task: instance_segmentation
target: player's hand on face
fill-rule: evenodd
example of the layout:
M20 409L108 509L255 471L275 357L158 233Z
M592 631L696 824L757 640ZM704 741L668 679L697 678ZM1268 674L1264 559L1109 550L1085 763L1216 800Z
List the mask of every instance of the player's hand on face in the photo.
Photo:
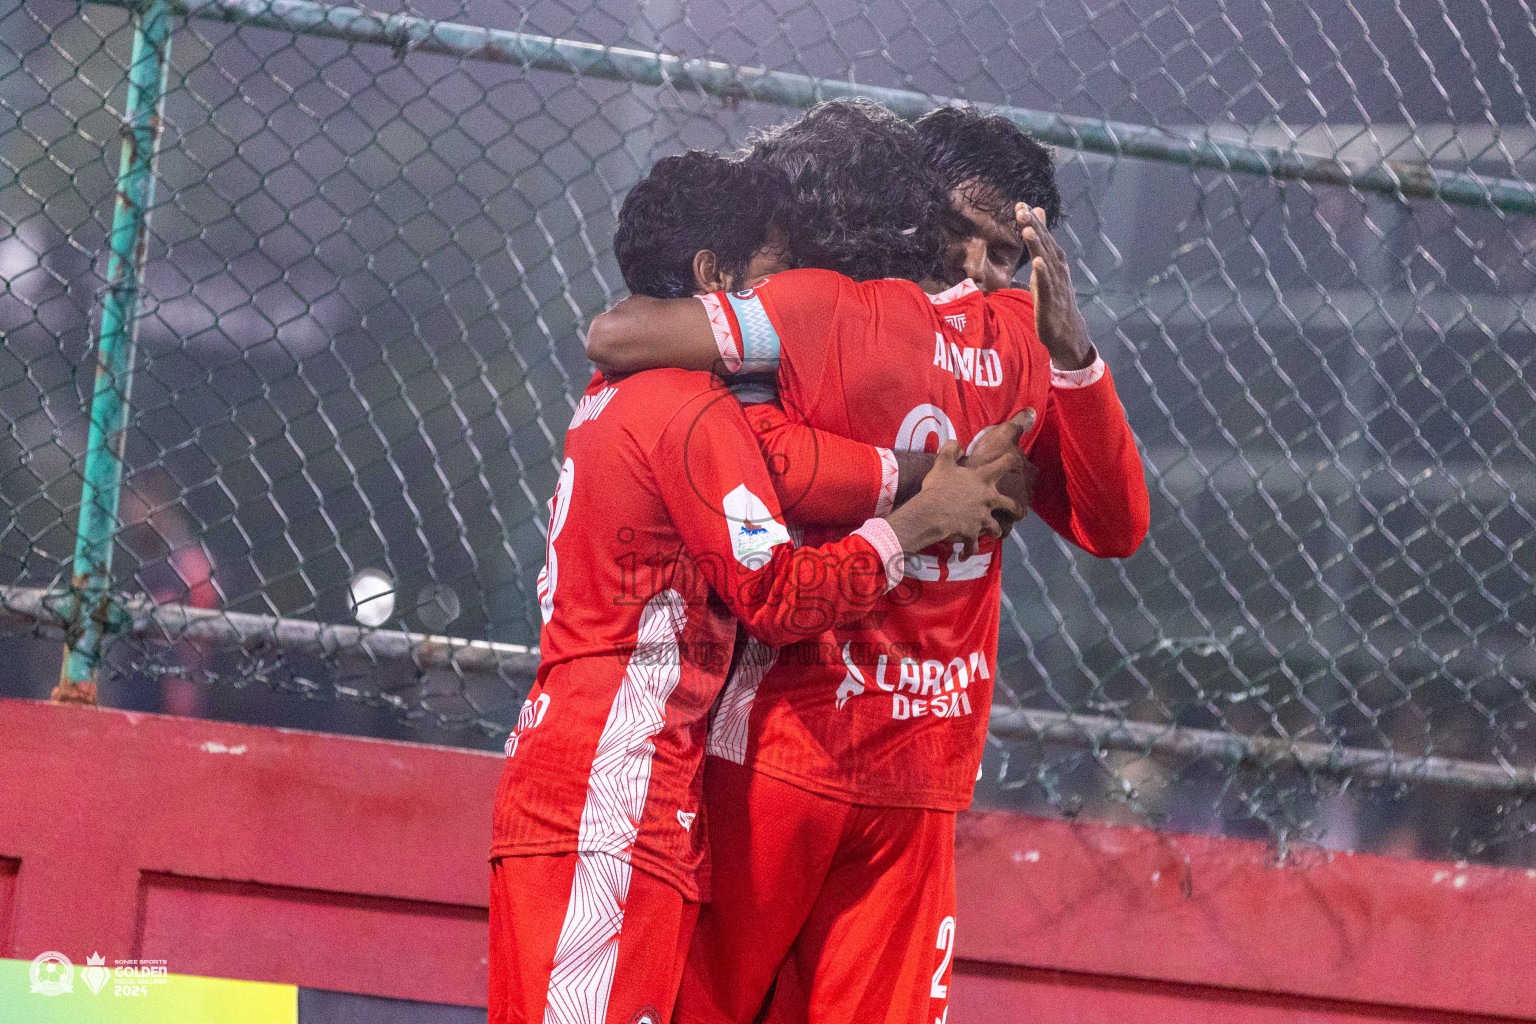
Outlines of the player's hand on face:
M1036 329L1055 365L1063 370L1082 369L1092 361L1094 351L1086 323L1077 302L1066 254L1046 227L1044 210L1019 203L1014 209L1030 259L1030 290L1035 300Z

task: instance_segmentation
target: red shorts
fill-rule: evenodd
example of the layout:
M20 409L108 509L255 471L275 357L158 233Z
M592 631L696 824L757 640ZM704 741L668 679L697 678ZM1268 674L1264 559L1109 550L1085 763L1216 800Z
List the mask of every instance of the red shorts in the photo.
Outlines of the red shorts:
M705 776L705 800L712 859L712 901L700 914L674 1015L678 1024L751 1024L783 964L785 975L770 1018L775 1022L809 1021L813 1024L929 1024L945 1018L954 936L954 812L857 806L822 797L728 761L710 757Z
M488 1024L669 1024L698 908L671 886L607 854L567 854L501 857L491 862Z

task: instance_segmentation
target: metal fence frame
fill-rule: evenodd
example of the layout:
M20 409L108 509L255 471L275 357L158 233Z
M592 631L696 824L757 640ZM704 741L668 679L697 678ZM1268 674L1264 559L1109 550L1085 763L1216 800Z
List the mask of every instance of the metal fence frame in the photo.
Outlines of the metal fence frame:
M104 299L71 588L66 591L0 587L0 616L63 630L66 652L56 699L92 701L107 637L209 636L243 642L260 639L325 655L351 649L377 659L411 659L420 667L532 677L538 651L517 645L190 608L115 595L109 586L123 472L123 441L130 408L135 345L170 45L177 18L205 19L393 48L398 55L418 51L651 86L666 85L724 99L748 99L797 109L836 97L870 97L909 118L957 101L913 92L645 51L301 0L95 0L133 12L134 38ZM1396 161L1357 163L1287 148L1015 107L978 105L1012 120L1045 142L1075 150L1349 188L1399 198L1423 198L1536 216L1536 183ZM1499 793L1536 794L1536 774L1512 766L1264 738L1071 714L996 706L991 717L995 736L1108 751L1156 752L1258 766L1288 765L1308 773L1383 782L1428 781Z

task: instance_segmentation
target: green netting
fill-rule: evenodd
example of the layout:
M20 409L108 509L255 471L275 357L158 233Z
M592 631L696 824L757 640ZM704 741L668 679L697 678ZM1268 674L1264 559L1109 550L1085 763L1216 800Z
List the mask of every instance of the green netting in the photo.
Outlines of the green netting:
M1524 3L1061 0L1045 2L617 2L584 7L449 0L371 12L288 0L195 0L167 7L26 0L0 16L0 570L8 651L57 650L100 611L105 679L153 679L193 689L253 685L383 704L405 719L492 736L513 721L538 637L533 588L561 436L589 369L579 340L586 319L623 294L608 246L618 201L656 157L692 146L729 147L820 95L874 94L908 115L952 99L997 105L1059 146L1066 228L1084 308L1142 442L1154 499L1151 537L1133 559L1097 563L1028 522L1007 554L1000 688L981 798L1004 806L1401 852L1530 859L1536 550L1536 395L1533 326L1536 19ZM169 53L117 512L106 517L112 571L72 590L103 309L124 298L108 258L126 123L152 128L128 93L135 24L168 16ZM367 568L386 581L392 607L377 627L357 627L351 581Z

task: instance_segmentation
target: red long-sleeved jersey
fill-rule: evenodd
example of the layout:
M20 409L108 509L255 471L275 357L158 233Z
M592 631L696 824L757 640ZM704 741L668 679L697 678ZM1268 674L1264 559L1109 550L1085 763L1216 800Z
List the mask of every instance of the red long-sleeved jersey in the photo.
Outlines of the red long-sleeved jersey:
M1146 531L1148 501L1134 440L1101 362L1078 374L1055 374L1034 330L1032 296L1013 289L984 297L969 283L930 298L906 281L855 282L827 271L781 273L755 289L705 298L727 368L775 369L790 420L872 445L929 450L949 436L969 445L980 431L1028 406L1042 412L1037 426L1021 443L1041 463L1034 507L1053 528L1098 555L1130 554ZM861 622L838 626L831 645L802 643L777 651L751 644L720 702L710 734L710 751L826 795L859 803L957 809L969 804L983 745L997 646L1000 568L994 545L985 545L973 559L937 549L907 563L908 584L886 596ZM863 512L882 487L868 458L852 474L862 478ZM770 460L782 452L787 432L780 423L768 435ZM806 485L786 473L780 476L798 493ZM755 422L774 421L755 407L748 412ZM812 529L807 540L836 535Z
M1023 446L1038 471L1031 508L1054 532L1098 558L1126 558L1138 548L1149 527L1149 500L1136 444L1107 366L1098 357L1085 371L1052 371L1052 385L1043 410L1037 410L1041 426ZM757 386L736 389L769 467L784 513L790 521L826 525L854 525L891 511L897 485L897 466L891 449L859 442L816 428L785 411L774 396Z
M731 664L738 620L757 641L778 646L821 635L840 616L869 609L895 581L886 568L900 561L894 532L880 519L817 548L791 545L769 475L739 404L710 373L655 369L611 382L594 376L568 428L559 482L550 503L546 567L538 581L541 662L536 681L507 745L508 760L496 796L492 856L595 851L621 857L676 887L690 901L708 898L705 830L698 826L706 720Z

